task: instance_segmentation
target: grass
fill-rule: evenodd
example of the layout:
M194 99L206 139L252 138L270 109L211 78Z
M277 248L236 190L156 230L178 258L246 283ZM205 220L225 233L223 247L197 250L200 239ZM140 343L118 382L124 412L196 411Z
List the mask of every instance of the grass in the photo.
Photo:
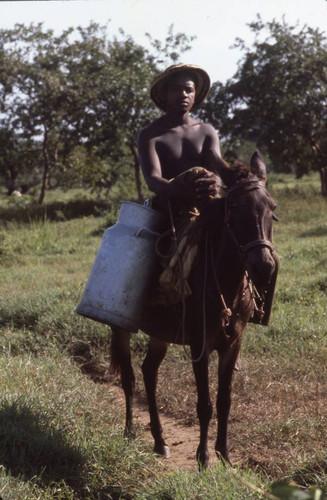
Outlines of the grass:
M231 500L244 500L244 498L258 499L262 498L264 491L261 487L259 476L250 471L246 471L246 480L244 471L236 470L231 474L231 471L222 464L218 464L214 468L199 472L186 474L180 471L166 475L158 481L155 481L147 490L136 497L137 500L183 500L187 499L206 500L214 500L218 499Z
M111 410L113 399L105 386L92 383L64 356L52 353L51 357L17 356L2 357L1 362L2 385L5 389L2 394L2 400L0 408L0 436L1 442L0 459L5 476L0 480L2 494L9 492L9 497L30 499L39 498L110 498L113 494L117 498L123 493L122 484L128 493L137 488L145 475L151 475L151 464L150 455L145 444L138 440L133 446L122 438L120 426L120 416ZM26 496L14 496L23 485L28 485Z
M117 411L107 385L95 383L86 374L98 370L100 380L108 367L108 326L80 318L74 311L80 299L105 228L112 224L117 214L117 206L87 197L78 204L79 193L62 193L57 200L49 198L49 206L41 212L26 200L14 201L0 197L0 354L1 397L0 402L0 495L4 500L101 499L133 498L138 499L265 498L260 488L267 489L273 480L293 481L305 488L315 485L327 492L326 443L327 409L327 321L327 277L325 249L327 245L326 200L320 196L318 177L312 177L297 181L290 177L274 175L268 188L278 204L276 212L280 220L275 226L275 243L282 260L271 324L268 328L248 326L242 349L242 371L235 374L230 429L231 459L238 464L237 475L219 464L206 472L198 473L175 472L163 475L161 461L153 456L148 444L139 439L132 443L122 438L123 416ZM190 426L196 422L194 381L191 366L182 349L172 345L159 373L159 402L162 410ZM138 365L145 351L146 337L141 334L132 337L136 355L137 391L144 398ZM210 364L211 393L215 398L217 359L213 354Z

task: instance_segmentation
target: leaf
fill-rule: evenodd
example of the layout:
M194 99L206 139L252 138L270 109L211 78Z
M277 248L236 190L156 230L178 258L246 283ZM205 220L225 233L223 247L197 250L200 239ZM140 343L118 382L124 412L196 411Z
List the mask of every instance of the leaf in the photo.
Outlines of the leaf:
M277 482L272 484L271 489L271 493L275 496L281 500L320 500L322 497L322 492L319 488L315 487L311 488L308 490L303 490L297 485L290 483L281 482Z

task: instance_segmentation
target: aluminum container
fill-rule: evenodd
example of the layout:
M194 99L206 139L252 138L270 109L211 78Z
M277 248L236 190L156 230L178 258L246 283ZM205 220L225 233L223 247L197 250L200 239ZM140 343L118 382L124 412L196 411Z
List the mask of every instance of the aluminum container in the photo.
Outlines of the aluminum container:
M117 223L105 231L81 301L76 310L77 313L100 322L120 327L133 332L138 330L150 288L156 274L158 259L154 249L155 241L164 226L164 216L155 210L136 203L122 201Z

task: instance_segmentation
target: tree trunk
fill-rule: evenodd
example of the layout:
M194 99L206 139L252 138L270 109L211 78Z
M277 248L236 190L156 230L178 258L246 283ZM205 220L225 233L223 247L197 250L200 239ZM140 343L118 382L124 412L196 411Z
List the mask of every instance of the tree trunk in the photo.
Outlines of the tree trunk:
M38 202L41 206L43 204L45 196L45 193L47 189L49 180L49 171L50 167L49 156L47 146L47 130L45 129L43 144L42 150L43 154L44 165L43 172L42 180L41 189Z
M142 188L140 173L140 166L139 162L138 155L134 146L134 145L131 146L131 150L134 160L134 169L135 181L137 193L138 201L139 203L143 203L144 199Z
M325 167L320 169L321 188L321 192L323 196L327 196L327 167Z
M16 170L15 167L9 164L7 167L8 174L5 179L5 181L7 189L7 195L11 195L14 190L18 189L17 183L17 179L18 175Z

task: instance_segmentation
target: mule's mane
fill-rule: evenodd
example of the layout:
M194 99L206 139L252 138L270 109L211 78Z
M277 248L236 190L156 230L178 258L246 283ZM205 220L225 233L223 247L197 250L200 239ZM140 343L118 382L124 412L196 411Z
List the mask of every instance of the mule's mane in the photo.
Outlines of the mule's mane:
M239 161L235 163L235 165L231 167L231 172L233 181L232 184L235 183L241 182L244 180L250 180L256 177L252 172L248 166L243 163Z
M224 213L224 207L225 203L224 198L217 198L210 201L203 206L200 210L200 217L198 222L201 226L209 229L218 226L216 225L223 221ZM234 185L244 182L257 179L256 175L252 173L251 168L238 160L233 166L228 168L228 172L229 176L227 184L227 188L230 188Z
M200 216L198 219L197 224L204 228L209 230L222 231L224 216L225 218L225 201L224 197L211 200L200 209ZM227 190L235 186L251 181L259 180L257 176L251 171L250 167L239 161L229 168L229 177L227 185Z
M253 170L241 161L236 161L233 166L229 166L226 164L224 168L219 172L222 178L225 185L229 188L237 183L258 178L253 172Z

